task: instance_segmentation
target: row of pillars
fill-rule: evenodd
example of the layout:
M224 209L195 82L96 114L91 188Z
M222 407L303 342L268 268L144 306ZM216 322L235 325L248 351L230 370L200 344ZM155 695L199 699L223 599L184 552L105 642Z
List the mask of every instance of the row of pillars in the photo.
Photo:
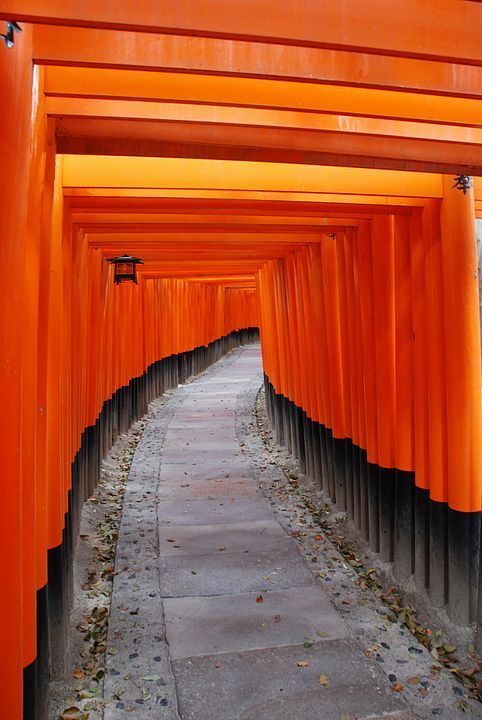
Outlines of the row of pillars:
M300 467L338 511L346 512L348 518L373 551L379 554L382 560L393 564L393 574L401 581L413 578L418 589L428 594L431 604L438 608L446 607L453 622L458 625L468 626L477 619L481 521L479 513L463 513L450 509L447 504L430 500L429 491L416 487L414 473L381 467L368 461L366 451L356 446L350 439L334 437L330 429L310 419L304 410L274 390L269 378L265 375L265 387L268 415L278 443L286 447L296 460Z
M479 642L482 619L481 565L481 479L480 325L477 270L475 205L470 188L454 188L454 178L442 177L442 201L428 201L420 211L421 242L413 241L411 261L418 273L398 282L402 292L394 298L401 304L410 286L411 339L406 334L394 350L395 384L391 376L378 373L379 367L384 368L388 331L381 321L375 326L375 339L381 350L367 358L354 355L358 367L364 362L377 372L377 395L385 404L390 391L394 399L393 408L404 409L405 415L383 416L377 406L375 431L390 433L396 451L412 442L410 455L403 471L373 451L355 443L340 422L335 431L314 402L305 404L304 396L293 397L288 379L278 372L273 361L265 375L268 416L279 443L288 448L305 472L337 509L345 512L358 533L383 560L393 564L393 573L400 581L411 579L419 591L426 594L432 607L445 610L454 624L473 629ZM418 365L411 364L413 375L404 374L397 385L397 371L416 348ZM292 348L302 370L311 367L305 345ZM326 380L336 395L339 387L328 372ZM262 339L270 341L270 328L261 324ZM337 336L328 334L326 340L329 350ZM405 386L413 393L413 401L406 401ZM340 386L347 392L356 380ZM340 377L350 370L341 363ZM430 236L437 240L437 246L430 243Z

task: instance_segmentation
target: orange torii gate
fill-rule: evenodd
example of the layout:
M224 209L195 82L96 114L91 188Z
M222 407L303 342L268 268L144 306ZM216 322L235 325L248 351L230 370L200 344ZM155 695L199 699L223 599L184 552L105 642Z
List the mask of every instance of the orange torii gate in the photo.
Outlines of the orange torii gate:
M2 242L4 303L0 316L1 359L3 471L0 543L6 592L0 593L4 621L0 667L3 707L7 720L43 716L49 642L54 666L60 664L76 518L83 499L93 488L100 458L117 431L143 412L148 399L238 342L240 330L260 325L270 413L283 439L372 544L403 578L412 574L435 603L466 623L476 618L480 533L480 331L478 315L474 218L482 213L482 183L474 176L474 190L453 188L455 176L481 175L482 53L479 39L482 11L480 3L443 0L376 3L348 0L335 4L265 2L262 14L257 3L198 2L145 0L142 4L68 0L0 0L0 18L21 23L13 48L0 47L0 87L4 108L0 116ZM143 257L138 284L115 287L105 259L128 250Z

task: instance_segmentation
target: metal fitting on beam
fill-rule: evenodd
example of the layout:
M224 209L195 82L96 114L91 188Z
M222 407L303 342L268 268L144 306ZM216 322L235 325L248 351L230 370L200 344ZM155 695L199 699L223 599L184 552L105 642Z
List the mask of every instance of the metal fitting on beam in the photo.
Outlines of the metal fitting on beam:
M18 23L14 21L7 21L7 32L4 34L0 34L0 38L2 38L7 48L12 48L14 45L14 33L23 31Z
M454 178L455 182L452 188L456 188L464 193L464 196L473 186L473 181L471 176L464 175L460 175Z

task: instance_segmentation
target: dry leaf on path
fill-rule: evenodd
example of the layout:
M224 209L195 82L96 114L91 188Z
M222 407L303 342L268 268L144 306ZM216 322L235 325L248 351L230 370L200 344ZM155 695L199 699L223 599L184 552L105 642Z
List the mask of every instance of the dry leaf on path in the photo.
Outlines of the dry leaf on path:
M72 706L64 710L61 716L62 720L80 720L83 715L82 711L76 706Z

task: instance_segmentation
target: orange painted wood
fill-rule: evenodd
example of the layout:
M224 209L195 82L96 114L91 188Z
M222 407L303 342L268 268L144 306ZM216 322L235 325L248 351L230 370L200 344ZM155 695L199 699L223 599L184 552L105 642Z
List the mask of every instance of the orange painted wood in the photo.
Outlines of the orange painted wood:
M482 459L479 440L482 433L482 413L480 399L480 311L478 299L478 282L473 191L465 193L453 188L453 178L444 177L444 196L441 207L441 242L444 312L447 410L448 497L450 506L463 512L479 510L482 478Z
M401 470L410 471L415 468L414 445L414 415L413 398L414 392L412 303L413 293L411 282L411 244L409 219L405 216L395 216L393 222L394 244L394 265L393 288L395 308L394 313L395 357L395 467Z
M445 383L446 369L443 285L440 215L440 201L430 201L424 210L422 216L422 239L424 256L425 324L425 328L422 332L426 339L427 422L429 431L425 433L428 443L428 458L430 497L439 502L448 502L447 453L447 417Z
M2 714L14 720L20 720L22 711L22 670L24 658L28 661L31 649L30 637L24 644L23 631L23 546L22 513L31 518L33 510L31 502L23 505L22 487L32 491L32 477L24 477L22 469L22 450L26 449L22 441L22 413L26 406L26 398L22 391L23 380L22 359L28 350L22 334L31 320L26 289L29 277L25 270L27 258L33 247L27 228L29 197L29 178L31 155L32 109L31 91L33 78L31 62L31 28L25 28L21 42L17 45L15 54L2 52L0 59L0 86L2 90L2 107L9 107L9 112L0 112L0 147L2 171L0 175L0 205L2 213L2 291L4 299L0 313L0 388L3 408L0 417L0 432L2 447L2 501L0 505L0 537L2 580L2 590L0 594L0 611L2 619L2 633L0 653L0 675L2 687ZM26 537L28 544L25 550L28 561L35 564L30 538ZM24 614L31 619L31 598ZM32 591L32 576L30 572L25 581ZM31 623L26 629L27 635L33 631ZM29 445L32 439L32 428L29 427ZM31 458L27 457L27 465L31 464Z
M271 78L281 80L298 80L307 83L344 85L356 87L371 87L437 95L480 97L482 84L482 72L481 67L401 57L285 45L277 45L276 63L273 63L273 45L253 42L172 35L165 35L161 44L156 34L130 32L128 44L124 43L120 34L114 31L64 26L60 37L55 26L34 26L34 59L43 64L52 64L48 74L60 79L71 73L81 73L79 66L138 68L179 73L188 71L200 74ZM138 86L145 90L146 81L132 84L130 91L134 97L139 96ZM70 80L62 85L62 91L69 92L74 85ZM117 81L121 83L124 76L117 74ZM104 90L111 96L112 88ZM156 87L153 77L150 86ZM125 90L117 95L128 95Z
M261 17L255 0L245 0L242 5L235 2L227 4L221 0L201 0L194 6L187 0L164 0L161 15L156 0L144 0L141 7L126 4L120 7L94 0L5 0L0 11L0 17L7 18L14 16L19 20L55 24L119 29L131 31L151 31L179 35L234 38L275 42L283 41L291 44L379 52L386 55L421 57L443 60L459 60L463 63L481 65L482 59L478 31L482 22L482 10L477 3L455 4L449 0L437 0L435 9L433 3L420 4L417 0L405 0L403 7L395 0L386 0L381 10L375 0L367 0L362 6L355 0L348 0L330 5L317 5L305 0L294 5L288 4L281 5L274 0L267 0ZM368 24L365 18L377 16L377 24Z

